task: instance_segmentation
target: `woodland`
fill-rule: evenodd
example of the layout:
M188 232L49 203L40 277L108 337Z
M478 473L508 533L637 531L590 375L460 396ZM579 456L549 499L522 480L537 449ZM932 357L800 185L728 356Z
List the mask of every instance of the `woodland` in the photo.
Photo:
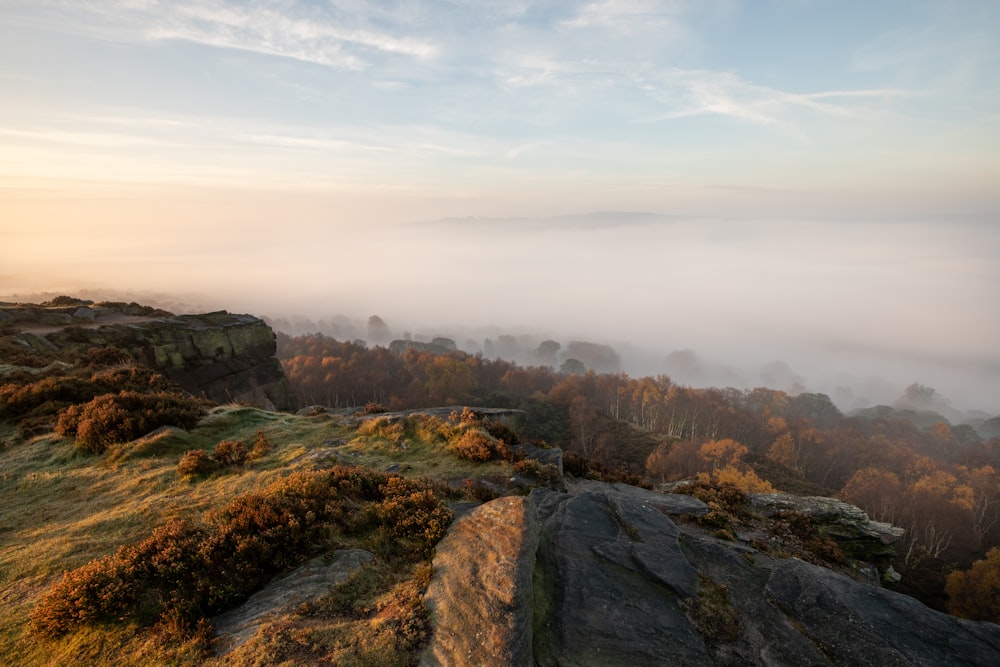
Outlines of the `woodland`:
M971 618L1000 622L1000 437L984 438L968 425L953 425L936 413L881 406L845 416L824 393L790 394L774 389L694 388L675 384L666 376L633 378L623 373L562 373L549 366L526 366L454 350L442 354L409 349L400 354L359 341L340 341L322 334L291 336L278 333L278 354L297 399L303 405L353 406L374 403L394 409L463 404L522 409L528 415L525 438L563 448L569 460L620 478L652 485L704 477L749 491L783 491L804 495L828 495L859 506L873 518L906 529L894 568L902 575L896 588L935 608ZM912 394L933 391L916 383L906 390Z

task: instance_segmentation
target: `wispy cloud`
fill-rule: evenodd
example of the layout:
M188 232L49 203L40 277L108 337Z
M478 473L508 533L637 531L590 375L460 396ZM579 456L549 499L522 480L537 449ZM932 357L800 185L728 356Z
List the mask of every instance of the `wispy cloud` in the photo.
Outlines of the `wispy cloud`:
M381 29L368 21L372 14L358 7L351 11L340 10L334 3L323 5L298 1L263 0L251 4L229 0L162 2L138 0L120 0L109 2L72 1L53 2L48 17L34 16L33 22L50 22L62 30L71 29L127 42L177 40L224 49L231 49L293 59L337 68L362 69L370 64L370 59L378 54L420 58L433 56L439 47L430 39L409 35L404 24L395 24L392 29Z
M651 74L644 78L643 89L666 108L663 112L641 119L648 122L703 115L720 115L765 125L788 121L789 113L805 110L828 116L851 118L860 118L875 112L864 104L872 100L882 105L885 101L911 95L908 91L897 89L830 90L807 93L790 92L751 83L732 73L701 70L674 70L661 74Z

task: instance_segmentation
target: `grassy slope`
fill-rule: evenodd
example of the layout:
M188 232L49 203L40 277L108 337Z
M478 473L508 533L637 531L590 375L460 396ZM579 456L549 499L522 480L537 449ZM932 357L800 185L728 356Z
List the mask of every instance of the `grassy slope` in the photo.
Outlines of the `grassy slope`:
M199 516L239 495L256 490L292 471L335 462L363 465L378 470L397 463L407 475L453 480L510 470L503 464L474 464L446 455L440 443L429 443L411 432L404 438L388 437L376 430L366 436L330 417L302 417L235 406L216 407L192 432L170 430L118 447L98 457L78 453L71 441L50 434L20 442L12 425L0 424L0 549L0 653L16 664L103 664L114 654L116 664L197 663L202 660L188 647L165 648L156 638L128 627L84 630L58 640L42 640L24 633L29 613L43 592L65 571L114 552L119 545L141 539L170 518ZM203 480L183 479L174 470L183 452L195 448L210 450L222 439L240 439L251 444L260 429L273 447L268 455L245 468L225 471ZM312 456L318 449L336 453L320 465Z

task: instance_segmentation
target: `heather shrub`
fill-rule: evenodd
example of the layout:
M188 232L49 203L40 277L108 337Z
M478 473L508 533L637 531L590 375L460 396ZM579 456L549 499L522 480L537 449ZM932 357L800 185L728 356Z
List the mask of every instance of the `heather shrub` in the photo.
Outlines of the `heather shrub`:
M4 363L13 366L18 366L32 368L43 368L54 361L54 356L50 353L40 353L33 350L28 350L22 349L12 350L4 349L3 356ZM16 328L12 323L4 322L0 324L0 335L3 335L16 332Z
M218 464L230 466L243 466L247 461L250 454L250 450L245 443L240 440L222 440L215 447L212 457Z
M190 450L184 454L178 463L176 470L178 474L186 477L203 476L210 474L218 468L218 464L203 450Z
M65 376L63 377L46 377L40 380L26 384L7 384L0 386L0 415L18 418L48 403L62 405L90 400L98 393L91 382L77 377Z
M134 621L144 625L159 623L195 631L201 620L239 603L277 574L298 565L328 544L332 530L342 529L361 534L379 533L383 539L400 543L392 552L426 556L443 534L452 516L427 484L359 468L338 466L324 471L294 473L259 492L238 497L222 509L208 516L204 524L175 521L157 529L146 540L119 548L114 555L100 559L66 574L32 611L30 627L37 635L58 636L88 623Z
M467 430L459 436L453 445L453 451L460 457L476 462L485 462L491 460L493 453L492 443L490 437L482 431L476 430Z
M272 446L265 436L262 430L258 430L255 435L254 443L250 450L249 456L249 460L253 461L262 458L271 452Z
M731 483L713 481L704 477L699 477L696 482L678 486L676 493L691 495L705 502L709 508L709 512L703 516L697 517L696 521L701 525L717 528L731 535L734 528L734 520L749 515L747 494L735 485Z
M524 459L514 463L513 468L516 473L532 478L543 484L549 485L554 484L560 481L560 477L558 467L552 464L545 464L535 459Z
M374 523L389 535L404 543L402 548L421 555L429 555L434 546L443 536L453 517L453 512L441 503L430 489L403 477L392 476L381 489L384 499L371 505L366 511L368 516L362 519L362 523Z
M111 393L123 391L152 392L167 391L173 389L174 385L163 375L150 368L143 366L130 365L116 367L93 373L90 379L100 390L95 393Z
M816 563L827 566L847 563L847 558L834 539L822 534L818 531L812 518L809 514L790 510L783 510L778 512L770 530L771 534L786 539L793 537L801 544L801 548L805 553L801 557Z
M170 425L188 429L193 428L204 414L206 403L201 400L170 392L161 392L146 394L133 391L122 391L116 394L105 394L96 397L84 404L72 405L60 415L55 432L67 437L75 436L77 447L92 453L102 453L112 444L127 442L158 428Z
M108 367L123 364L132 361L132 357L128 352L113 346L91 346L79 354L76 361L79 365L92 368Z
M603 464L573 452L565 452L563 462L564 472L575 477L598 480L611 483L619 482L648 489L652 488L651 484L646 480L630 471L623 465L616 468L610 468Z
M174 521L154 530L151 536L138 544L121 546L114 555L93 561L75 570L66 573L61 581L47 593L31 613L29 627L32 632L47 636L59 636L85 624L120 621L130 617L142 621L159 615L168 603L181 601L190 590L193 579L190 575L190 555L198 553L198 544L204 537L203 531L189 523Z
M698 595L682 600L682 606L694 625L711 643L726 643L736 641L743 631L743 625L738 613L731 604L728 586L723 583L716 583L706 575L700 573L699 580Z
M476 462L485 462L493 460L515 460L516 458L509 446L504 441L495 439L486 432L477 428L467 428L451 443L452 450L460 457Z

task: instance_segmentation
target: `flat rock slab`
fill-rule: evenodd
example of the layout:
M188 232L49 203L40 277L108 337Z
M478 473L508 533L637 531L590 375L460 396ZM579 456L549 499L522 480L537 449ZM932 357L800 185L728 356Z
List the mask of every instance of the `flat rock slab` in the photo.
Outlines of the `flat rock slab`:
M707 505L699 499L689 495L658 492L622 483L608 483L592 480L575 480L567 487L570 493L596 492L600 493L611 490L628 497L639 504L653 506L666 514L674 516L683 515L702 516L708 513L709 509Z
M778 563L767 585L767 594L782 611L794 619L801 632L812 640L834 664L879 667L925 665L938 667L959 666L995 667L1000 664L1000 626L988 623L974 623L938 612L905 595L860 584L840 574L802 561L789 560Z
M217 638L214 648L216 653L221 655L236 649L256 634L260 627L272 617L306 601L322 596L335 586L346 580L352 572L373 559L373 553L359 549L344 549L336 552L331 560L316 559L271 582L241 605L212 619L217 632Z
M679 548L677 527L662 511L605 485L602 490L546 498L540 493L532 494L546 517L542 524L535 574L536 618L535 659L540 666L637 667L667 665L713 665L712 659L702 637L690 622L678 601L696 592L698 574Z

